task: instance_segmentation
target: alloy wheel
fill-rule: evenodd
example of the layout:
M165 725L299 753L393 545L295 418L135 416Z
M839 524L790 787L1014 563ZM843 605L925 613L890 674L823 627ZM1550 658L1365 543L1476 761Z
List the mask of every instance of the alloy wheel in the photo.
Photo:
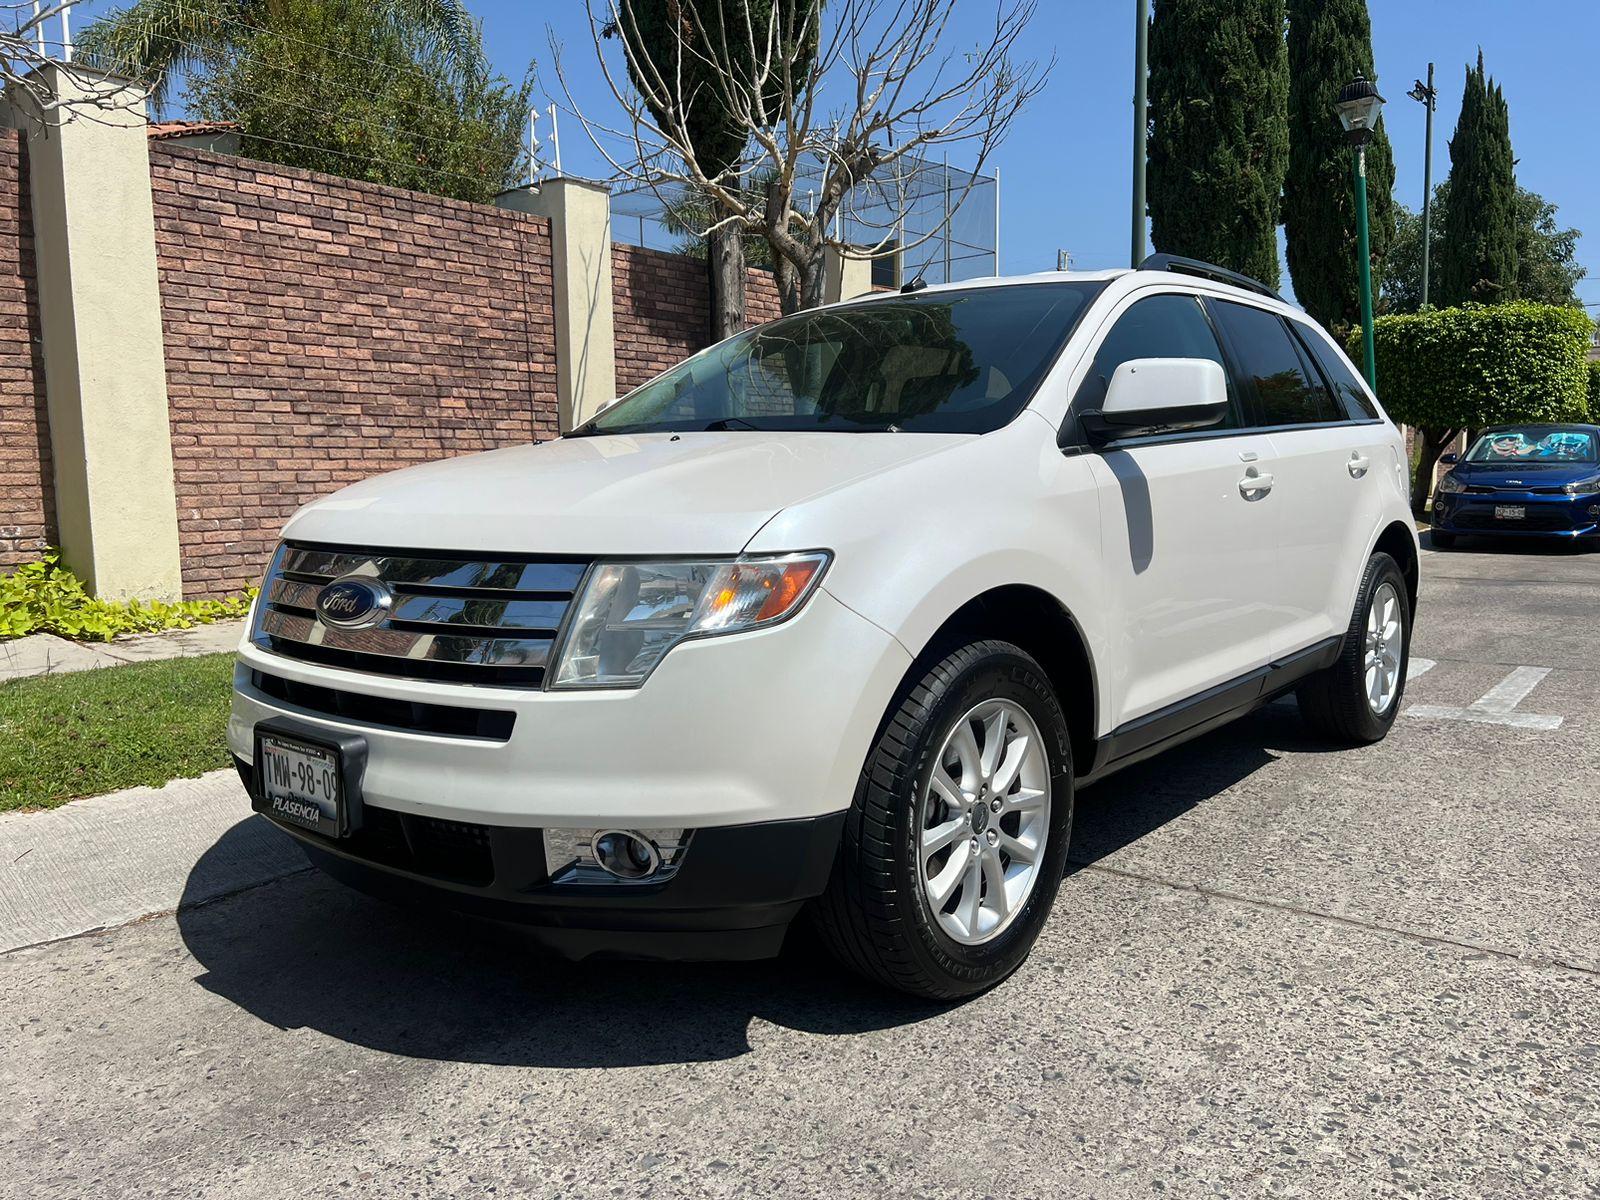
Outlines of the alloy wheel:
M991 698L973 707L950 728L918 805L916 828L917 877L926 903L944 933L959 944L971 946L987 943L1005 931L1023 908L1038 879L1049 827L1051 783L1048 753L1035 721L1018 703Z
M1364 664L1366 698L1371 711L1380 717L1386 715L1395 700L1399 689L1403 635L1399 596L1393 584L1385 581L1375 592L1367 615Z

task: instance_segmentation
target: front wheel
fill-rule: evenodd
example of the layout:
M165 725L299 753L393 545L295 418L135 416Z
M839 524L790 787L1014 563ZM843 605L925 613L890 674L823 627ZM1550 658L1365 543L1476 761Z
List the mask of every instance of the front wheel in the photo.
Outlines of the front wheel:
M812 908L824 941L848 967L897 989L933 1000L959 998L987 990L1022 964L1046 921L1063 872L1073 812L1072 760L1067 726L1052 686L1039 664L1018 647L1000 641L979 641L954 650L917 680L886 719L864 766L828 889Z
M1400 569L1390 555L1374 553L1367 566L1350 623L1336 662L1303 683L1296 694L1303 720L1314 733L1350 745L1368 744L1384 739L1398 714L1409 660L1411 620L1407 586Z

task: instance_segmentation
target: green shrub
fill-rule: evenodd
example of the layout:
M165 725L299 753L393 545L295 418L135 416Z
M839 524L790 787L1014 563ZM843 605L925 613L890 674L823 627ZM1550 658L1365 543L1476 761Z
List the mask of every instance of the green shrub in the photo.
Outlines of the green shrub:
M1600 422L1600 360L1589 361L1588 368L1588 406L1589 420L1593 422Z
M246 615L254 589L244 595L221 600L203 600L174 603L133 600L124 603L105 601L89 596L82 583L60 561L60 552L52 547L39 562L25 564L9 575L0 575L0 640L43 632L83 641L109 641L118 635L183 628Z
M1413 491L1413 510L1423 512L1437 458L1458 433L1500 423L1582 420L1588 411L1591 379L1586 357L1594 326L1580 308L1518 302L1495 306L1469 306L1378 318L1373 324L1379 397L1394 420L1415 427L1421 435L1422 451ZM1352 341L1353 353L1359 353L1359 330Z

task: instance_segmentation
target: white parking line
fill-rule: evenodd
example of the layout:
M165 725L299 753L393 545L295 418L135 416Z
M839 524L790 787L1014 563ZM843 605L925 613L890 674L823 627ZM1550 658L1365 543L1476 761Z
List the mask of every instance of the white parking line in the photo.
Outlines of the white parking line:
M1437 666L1437 661L1413 656L1408 662L1406 681L1409 684Z
M1460 720L1547 732L1557 730L1565 719L1559 716L1518 712L1518 707L1551 672L1551 668L1519 666L1481 698L1465 708L1448 706L1412 705L1405 710L1409 716L1427 719ZM1408 675L1408 679L1422 672L1418 671Z

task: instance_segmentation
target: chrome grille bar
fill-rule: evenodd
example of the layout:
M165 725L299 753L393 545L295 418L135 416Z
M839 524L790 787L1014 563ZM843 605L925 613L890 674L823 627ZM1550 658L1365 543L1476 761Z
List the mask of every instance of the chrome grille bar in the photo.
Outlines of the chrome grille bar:
M452 593L464 590L481 592L544 593L559 596L570 596L581 580L587 564L408 557L382 552L360 552L288 547L281 570L284 575L314 582L327 582L344 575L359 574L380 578L397 592Z
M379 674L500 686L539 687L567 611L587 569L587 563L527 561L506 556L464 557L285 543L274 557L251 637L256 645L286 657ZM382 620L367 629L347 629L328 624L317 617L317 596L328 583L345 575L361 575L383 582L395 597Z

